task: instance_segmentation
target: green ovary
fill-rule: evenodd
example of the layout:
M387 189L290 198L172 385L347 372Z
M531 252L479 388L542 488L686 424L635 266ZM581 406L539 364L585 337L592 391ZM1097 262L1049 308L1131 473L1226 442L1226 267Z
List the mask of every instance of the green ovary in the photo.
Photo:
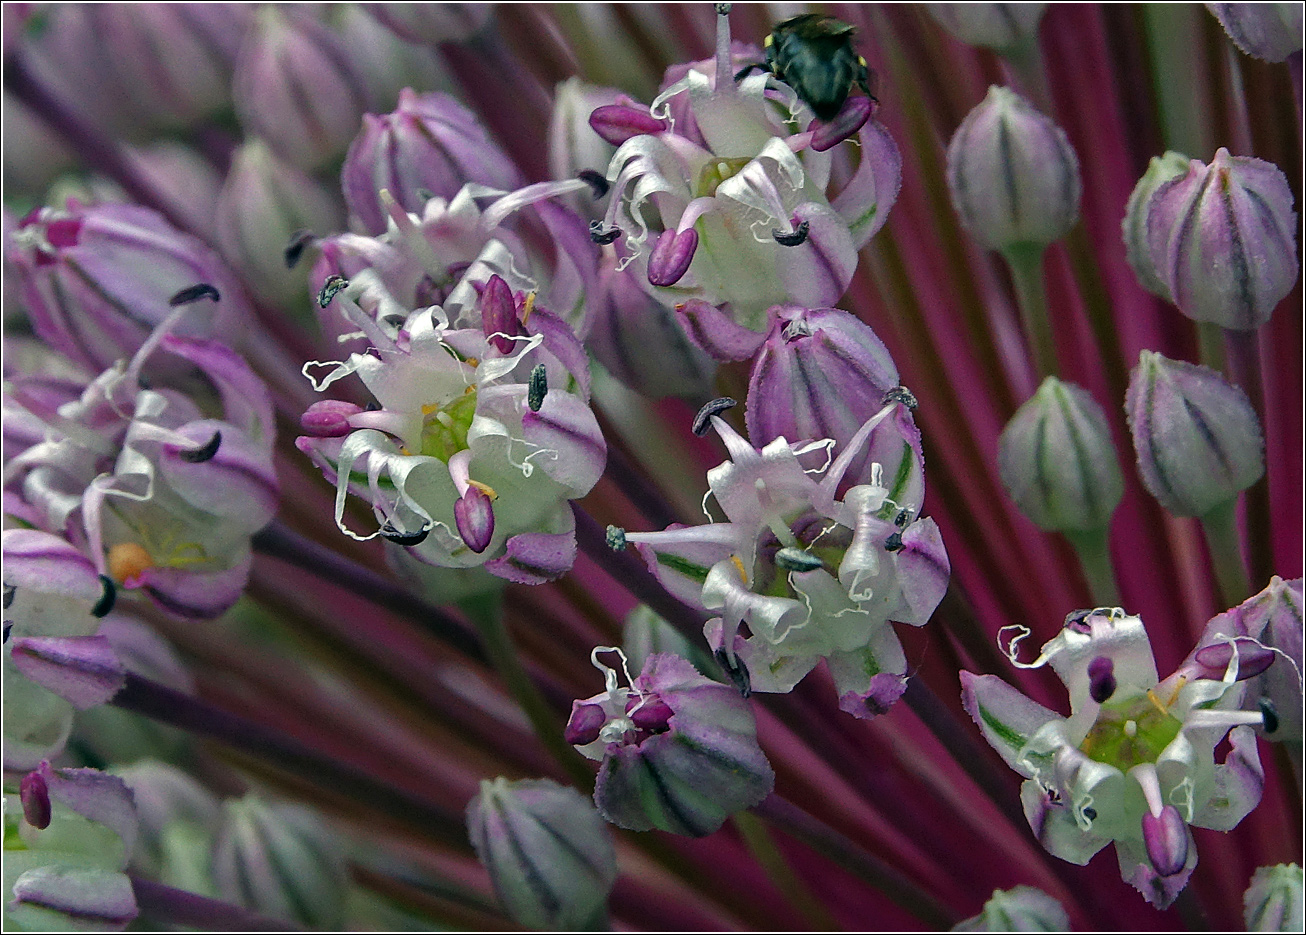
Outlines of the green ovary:
M436 458L447 463L451 456L468 447L467 436L476 411L477 395L474 387L470 391L441 408L433 409L425 414L422 432L420 454Z
M1140 764L1154 762L1161 753L1176 737L1182 726L1181 722L1171 714L1165 712L1146 695L1117 703L1103 705L1095 723L1080 746L1081 751L1096 761L1112 765L1124 772Z

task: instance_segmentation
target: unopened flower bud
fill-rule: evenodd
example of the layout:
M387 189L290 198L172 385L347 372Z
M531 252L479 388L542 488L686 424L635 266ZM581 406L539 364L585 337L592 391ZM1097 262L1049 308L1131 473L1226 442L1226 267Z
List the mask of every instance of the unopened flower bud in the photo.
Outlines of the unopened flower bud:
M1302 930L1304 915L1304 876L1302 867L1296 864L1281 864L1257 869L1243 898L1245 924L1248 931L1297 932Z
M362 128L350 146L341 174L342 189L351 215L367 233L382 234L387 230L388 214L378 194L386 189L404 210L418 215L430 197L450 199L468 182L508 191L523 185L519 169L491 139L472 113L446 93L418 94L405 87L394 112L380 116L368 114L363 117Z
M1187 173L1190 159L1179 153L1168 150L1163 156L1152 157L1147 171L1136 185L1127 203L1122 229L1127 259L1144 288L1156 295L1169 299L1170 295L1168 287L1158 274L1152 261L1148 235L1148 216L1152 196L1161 185Z
M302 169L315 169L342 155L359 130L360 122L369 105L366 83L349 58L338 35L301 10L263 6L257 11L255 28L241 51L234 80L235 109L245 129L263 139L281 156Z
M1192 159L1186 173L1158 186L1143 209L1146 214L1146 240L1152 267L1173 303L1188 317L1232 329L1249 330L1261 327L1297 281L1299 270L1296 252L1297 217L1293 209L1293 197L1283 173L1274 164L1250 157L1236 157L1221 147L1209 166Z
M386 112L393 108L400 92L406 88L420 88L427 91L444 90L455 85L445 69L440 57L402 37L356 3L324 4L322 17L340 36L349 53L351 63L366 83L373 113Z
M365 3L364 9L401 37L413 43L430 46L446 42L466 42L486 27L492 15L492 8L489 4L473 3Z
M1004 55L1018 51L1036 42L1038 28L1047 3L930 3L925 5L931 17L958 40L967 44L990 49Z
M964 227L984 248L1001 250L1024 246L1046 246L1066 234L1078 218L1081 186L1078 160L1063 130L1010 89L992 86L985 99L967 115L951 140L947 154L947 179L952 200Z
M981 913L954 926L952 931L965 932L1033 932L1038 931L1057 932L1070 930L1069 917L1060 903L1045 892L1029 886L1018 886L1008 890L995 890L992 896L985 904Z
M310 926L332 929L340 927L344 921L346 869L340 846L310 810L299 806L266 803L254 795L226 802L213 853L213 878L222 898L275 918L294 920Z
M598 927L604 922L607 897L617 877L616 855L607 831L594 806L577 791L546 779L511 782L501 778L482 781L480 792L469 805L467 815L468 835L480 861L487 869L500 904L514 920L530 929L588 930Z
M336 230L342 224L342 213L335 197L311 176L275 155L262 140L250 139L236 153L216 206L217 241L223 253L260 296L276 305L307 308L309 264L303 263L288 269L283 252L297 230L324 231Z
M1033 397L1020 407L999 437L998 463L1001 480L1019 509L1042 529L1069 532L1082 532L1106 528L1123 494L1123 480L1105 414L1085 389L1048 376Z
M1263 442L1259 422L1243 391L1209 368L1166 358L1156 352L1144 350L1132 374L1126 397L1126 410L1143 483L1166 510L1177 516L1203 516L1256 482L1264 473Z
M1283 62L1293 53L1303 49L1303 5L1296 2L1257 3L1241 2L1237 3L1205 3L1206 7L1219 21L1234 44L1246 54L1270 62Z

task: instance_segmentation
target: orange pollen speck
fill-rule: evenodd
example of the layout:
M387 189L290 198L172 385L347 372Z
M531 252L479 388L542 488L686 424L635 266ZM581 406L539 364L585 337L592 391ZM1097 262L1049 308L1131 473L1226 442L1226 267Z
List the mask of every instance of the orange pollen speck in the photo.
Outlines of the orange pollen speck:
M148 551L137 543L126 542L114 545L108 550L107 561L110 578L121 584L132 578L138 576L155 564Z
M742 583L747 586L748 582L748 575L743 563L738 555L732 555L731 560L738 569Z

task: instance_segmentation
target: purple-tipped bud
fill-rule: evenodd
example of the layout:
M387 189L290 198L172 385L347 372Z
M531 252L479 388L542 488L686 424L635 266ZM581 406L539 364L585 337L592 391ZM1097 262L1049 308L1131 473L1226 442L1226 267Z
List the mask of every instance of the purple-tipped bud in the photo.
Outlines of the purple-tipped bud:
M365 79L353 64L338 34L302 10L265 6L257 9L255 29L240 53L234 81L234 105L242 126L251 134L262 138L279 155L302 169L315 169L341 156L359 131L360 121L369 104Z
M510 782L500 778L482 782L480 791L467 808L467 828L473 848L489 874L500 904L514 920L529 929L584 930L606 928L605 903L617 876L616 856L608 832L593 805L575 790L545 779Z
M300 425L305 434L314 437L342 437L354 430L349 421L350 417L364 411L359 405L340 400L323 400L315 403L301 416Z
M1163 877L1175 875L1183 870L1187 861L1189 844L1187 827L1177 808L1172 805L1166 805L1158 816L1152 815L1150 811L1144 814L1142 821L1143 837L1149 859L1158 875Z
M688 270L698 245L698 234L695 229L690 228L678 233L673 230L665 230L658 237L650 253L648 261L648 281L655 286L671 286L680 280Z
M310 264L302 263L289 270L285 260L285 248L299 231L332 231L342 226L343 216L336 197L314 178L274 154L262 141L255 139L242 145L233 158L231 169L218 197L215 223L219 247L224 255L263 299L280 306L308 308L308 281Z
M566 726L564 736L568 744L582 746L598 740L607 716L602 707L598 705L575 701L573 705L571 715Z
M20 783L20 798L25 819L30 826L43 830L49 826L52 815L51 803L47 783L39 772L34 771L24 776Z
M458 533L470 550L479 554L489 546L494 532L495 520L491 496L475 484L468 486L467 490L454 504L454 514Z
M649 695L639 699L632 697L627 704L627 714L638 729L652 732L660 732L668 729L669 720L673 715L672 709L664 702L655 696Z
M860 95L849 97L837 115L831 120L827 122L814 119L810 127L813 133L811 148L819 153L830 149L857 133L873 114L875 109L875 102L870 98Z
M1175 305L1188 317L1239 331L1261 327L1297 281L1299 270L1296 246L1297 217L1293 209L1293 196L1284 175L1274 164L1250 157L1235 157L1222 147L1208 167L1198 160L1190 161L1187 173L1160 185L1148 199L1146 240L1152 265Z
M1150 292L1168 300L1170 296L1169 288L1158 274L1151 257L1151 248L1148 239L1148 219L1152 196L1162 184L1183 176L1188 172L1190 160L1182 154L1168 150L1163 156L1151 158L1148 169L1136 185L1127 203L1125 216L1122 222L1122 232L1128 262L1135 272L1141 285Z
M1303 49L1303 5L1296 2L1254 3L1242 2L1237 3L1205 3L1208 10L1217 18L1234 44L1246 54L1270 62L1282 62L1295 52Z
M1099 704L1103 704L1113 696L1117 687L1117 683L1114 672L1114 661L1108 656L1098 656L1088 663L1087 672L1089 679L1089 694L1093 701Z
M926 7L931 17L953 36L966 44L987 48L1004 55L1019 51L1037 41L1037 31L1047 3L928 3Z
M237 342L250 313L241 289L221 259L198 240L175 229L154 211L133 205L102 205L85 207L70 201L67 210L44 208L26 217L7 239L6 255L16 271L26 309L39 336L55 349L97 371L134 354L157 324L174 312L170 301L178 292L201 282L213 286L221 301L196 303L176 326L173 333Z
M1145 486L1167 511L1177 516L1203 516L1256 482L1264 472L1262 433L1256 414L1242 391L1208 368L1167 358L1146 349L1132 373L1126 397L1126 413L1138 458L1138 469Z
M397 110L383 116L365 115L361 131L350 146L341 173L342 189L351 215L370 234L381 234L387 230L388 214L380 200L379 192L386 189L404 210L419 215L430 196L450 199L468 182L508 191L524 184L519 170L489 137L475 115L451 97L442 93L418 94L406 88L400 93Z
M523 333L517 313L515 298L511 288L505 280L496 274L487 281L481 295L482 329L491 342L501 353L511 354L515 343L509 338Z
M833 438L840 452L872 413L882 408L884 395L899 384L900 376L887 348L870 327L849 313L835 308L804 309L798 306L779 306L772 308L773 324L751 370L745 416L750 440L759 447L780 436L793 440ZM919 506L924 496L919 436L909 411L902 409L876 428L865 450L852 462L845 476L848 485L869 482L871 463L881 463L889 497L902 506Z
M646 108L636 105L632 102L605 105L595 108L589 118L589 125L603 140L614 146L619 146L635 136L661 133L669 129L668 121L653 117Z
M1078 218L1081 186L1078 160L1063 130L1011 90L993 85L984 100L968 114L952 138L947 154L947 178L952 201L966 230L985 248L999 250L1050 244L1066 234Z
M999 437L998 463L1001 480L1020 511L1042 529L1069 532L1079 532L1105 529L1123 494L1123 479L1104 412L1085 389L1048 376L1034 396L1018 410Z
M1302 930L1306 918L1304 892L1306 880L1302 867L1296 864L1280 864L1258 868L1253 875L1249 887L1243 896L1244 918L1247 932L1294 932Z

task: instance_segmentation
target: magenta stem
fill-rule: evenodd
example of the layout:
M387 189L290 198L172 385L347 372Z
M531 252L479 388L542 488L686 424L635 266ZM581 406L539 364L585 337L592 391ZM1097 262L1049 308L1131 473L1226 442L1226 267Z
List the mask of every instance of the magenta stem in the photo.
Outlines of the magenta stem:
M301 927L287 921L272 919L233 904L199 895L134 876L129 877L140 913L153 922L162 922L171 925L208 931L263 932L303 931Z

